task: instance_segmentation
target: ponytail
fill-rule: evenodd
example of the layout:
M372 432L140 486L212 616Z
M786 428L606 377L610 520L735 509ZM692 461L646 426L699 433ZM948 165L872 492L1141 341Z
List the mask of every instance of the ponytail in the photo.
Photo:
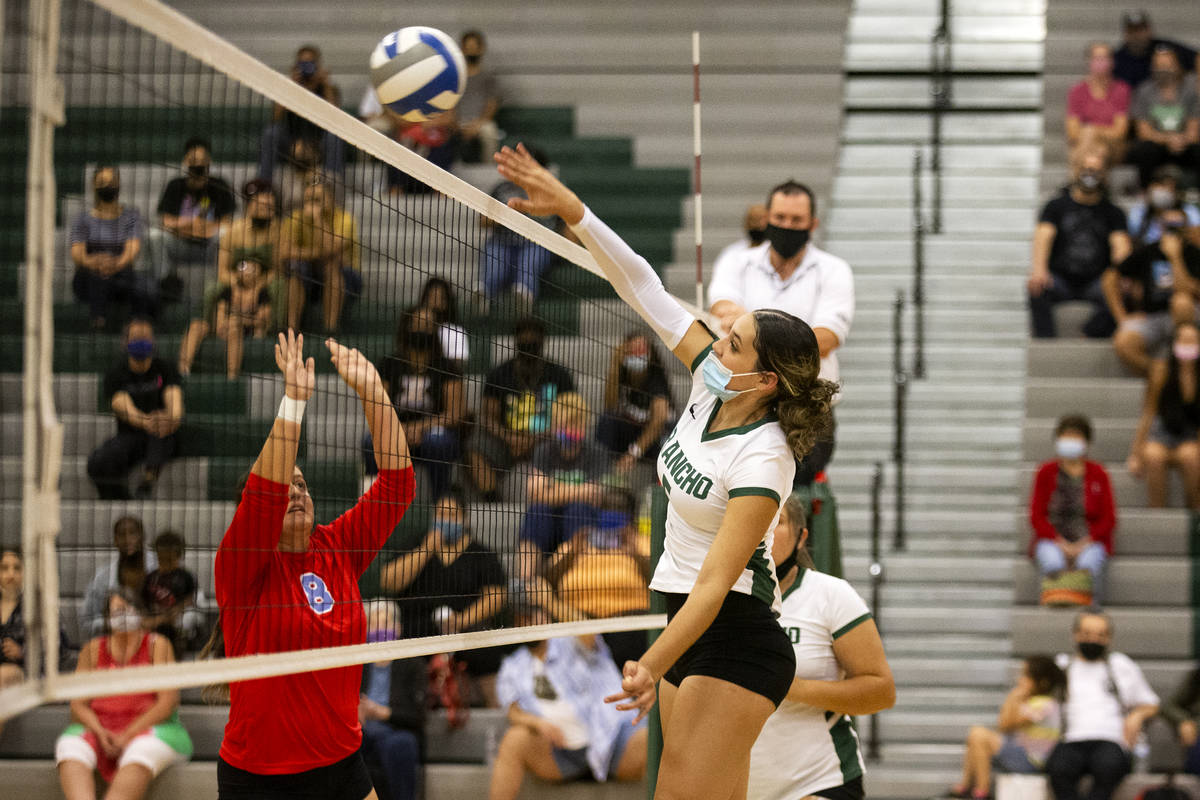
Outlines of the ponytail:
M757 328L755 344L761 369L776 373L778 380L776 394L769 404L786 436L789 447L797 459L801 459L810 452L818 441L832 430L832 402L840 388L836 383L820 378L820 352L813 330L796 316L774 309L754 311Z

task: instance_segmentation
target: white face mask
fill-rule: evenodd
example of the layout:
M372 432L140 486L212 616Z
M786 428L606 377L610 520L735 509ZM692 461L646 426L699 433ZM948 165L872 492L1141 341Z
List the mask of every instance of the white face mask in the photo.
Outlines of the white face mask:
M109 622L112 632L117 633L135 632L141 629L142 623L142 616L137 612L130 609L111 613Z
M1084 440L1073 437L1061 437L1056 440L1055 447L1058 457L1068 460L1075 460L1083 457L1086 451L1087 444Z

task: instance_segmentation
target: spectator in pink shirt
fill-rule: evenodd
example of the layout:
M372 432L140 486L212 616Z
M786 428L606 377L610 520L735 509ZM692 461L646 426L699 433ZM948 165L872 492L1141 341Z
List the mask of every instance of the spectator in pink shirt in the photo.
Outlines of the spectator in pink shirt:
M1088 46L1088 76L1069 90L1066 123L1067 142L1071 148L1102 144L1108 149L1111 163L1118 163L1123 160L1128 130L1128 112L1131 100L1131 89L1126 83L1113 77L1113 51L1107 43L1095 42Z

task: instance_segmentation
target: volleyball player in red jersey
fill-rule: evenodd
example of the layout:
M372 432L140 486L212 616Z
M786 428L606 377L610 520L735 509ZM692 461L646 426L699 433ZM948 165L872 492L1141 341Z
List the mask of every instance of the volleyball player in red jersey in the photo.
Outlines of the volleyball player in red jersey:
M255 462L231 524L220 545L215 562L216 588L227 657L364 643L366 624L357 582L408 508L414 493L414 475L403 430L375 367L365 356L330 339L325 342L339 376L359 395L371 434L380 471L377 480L355 506L328 525L314 525L313 503L301 471L295 464L304 406L315 389L314 359L302 357L303 337L287 332L275 346L276 363L285 377L285 396L262 451ZM352 666L237 682L230 686L231 709L218 760L218 800L360 800L377 798L361 755L361 730L358 713L362 666Z

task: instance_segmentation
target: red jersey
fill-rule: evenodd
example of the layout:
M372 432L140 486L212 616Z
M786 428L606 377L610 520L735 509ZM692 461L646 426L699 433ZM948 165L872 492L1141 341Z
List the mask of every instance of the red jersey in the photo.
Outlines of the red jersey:
M215 562L216 591L228 657L365 643L366 623L357 582L405 513L415 493L412 467L404 470L385 470L355 506L328 525L316 525L305 553L280 552L277 548L290 486L251 475L232 521L220 545ZM232 766L258 774L290 774L330 765L354 753L361 746L361 729L357 715L362 668L358 665L240 682L231 684L231 709L219 756Z
M136 719L154 704L158 696L156 692L148 692L95 698L88 703L104 729L117 734L121 733ZM102 670L153 664L153 641L158 634L145 634L133 656L125 663L116 663L111 653L109 636L104 636L99 639L97 659L94 669ZM97 767L104 779L111 782L117 770L117 760L107 755L99 745L99 741L90 730L82 735L97 753Z

